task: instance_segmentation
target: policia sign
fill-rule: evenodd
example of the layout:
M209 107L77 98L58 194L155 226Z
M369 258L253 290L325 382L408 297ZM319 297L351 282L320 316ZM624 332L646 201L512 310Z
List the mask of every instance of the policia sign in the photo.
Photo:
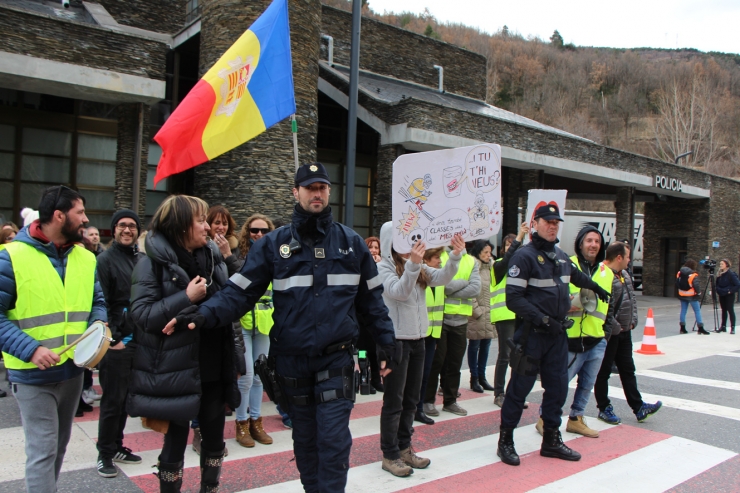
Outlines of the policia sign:
M660 175L655 175L655 187L667 190L682 192L682 182L680 179L672 178Z

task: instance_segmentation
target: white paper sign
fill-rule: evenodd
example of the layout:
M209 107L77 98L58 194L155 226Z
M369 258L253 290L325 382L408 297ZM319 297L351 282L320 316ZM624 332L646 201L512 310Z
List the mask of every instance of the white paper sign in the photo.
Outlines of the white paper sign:
M495 143L467 147L402 155L393 163L392 196L393 248L399 253L409 253L413 244L420 240L424 240L428 248L449 245L454 234L461 233L464 240L485 239L498 233L501 225L501 147Z
M564 213L566 202L567 190L532 189L528 191L528 199L526 215L526 219L530 227L530 234L537 230L533 216L537 208L543 205L552 204L556 204L559 211L560 217L564 219ZM563 230L562 223L558 233L558 239L560 239ZM524 242L525 244L531 241L528 234Z

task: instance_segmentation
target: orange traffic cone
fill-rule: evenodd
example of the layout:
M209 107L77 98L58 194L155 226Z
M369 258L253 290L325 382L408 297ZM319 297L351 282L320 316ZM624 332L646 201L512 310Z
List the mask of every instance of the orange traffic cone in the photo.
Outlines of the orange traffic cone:
M654 322L652 308L649 308L645 325L643 338L641 348L635 351L639 353L649 355L661 355L665 353L659 351L657 347L657 339Z

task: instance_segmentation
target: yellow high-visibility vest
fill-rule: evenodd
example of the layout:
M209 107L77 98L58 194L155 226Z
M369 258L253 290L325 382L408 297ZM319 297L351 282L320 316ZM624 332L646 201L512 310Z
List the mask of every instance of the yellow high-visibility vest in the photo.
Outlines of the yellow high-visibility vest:
M433 287L426 287L426 302L429 324L427 335L437 339L441 337L441 332L443 321L445 296L444 293L444 286Z
M491 273L492 284L497 283L492 287L491 298L491 322L494 323L507 320L514 320L516 317L515 313L508 309L506 305L506 285L508 276L505 273L501 280L496 283L495 274L495 267ZM499 262L503 260L502 258L495 261Z
M585 313L582 309L578 311L569 313L568 317L574 320L574 325L567 332L569 338L577 338L583 336L600 338L604 336L604 326L608 309L608 302L598 301L597 309L591 313ZM608 292L611 293L614 276L612 269L600 263L591 279ZM580 288L570 284L570 293L576 300L580 295ZM571 260L581 271L578 257L574 255Z
M450 315L458 315L471 316L473 311L473 298L464 298L446 297L445 302L444 313ZM460 279L469 280L475 265L475 259L471 255L465 254L461 259L459 265L458 270L452 280ZM449 257L447 252L444 250L440 256L441 260L441 266L444 266Z
M93 301L95 277L96 259L93 253L78 245L73 246L67 257L64 283L46 255L27 243L19 241L4 245L11 259L16 285L16 300L15 307L7 313L7 317L25 333L38 341L40 345L54 351L62 348L78 339L87 329ZM36 369L36 364L27 363L7 353L3 353L6 368L15 370ZM66 362L74 354L70 351L60 355L60 365Z
M274 307L272 299L273 290L272 289L272 283L270 283L267 290L255 305L254 309L246 313L240 320L242 327L247 330L252 330L255 324L260 333L268 335L274 323L273 318Z

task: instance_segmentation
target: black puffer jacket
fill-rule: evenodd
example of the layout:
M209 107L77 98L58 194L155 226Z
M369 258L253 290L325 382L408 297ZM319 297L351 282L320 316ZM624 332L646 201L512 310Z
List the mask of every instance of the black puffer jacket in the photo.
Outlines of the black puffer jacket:
M130 248L115 242L97 257L97 276L104 294L108 313L108 321L113 340L111 346L118 344L123 338L134 334L135 325L132 321L130 314L131 283L132 273L135 265L144 255L139 253L136 245Z
M192 304L185 293L190 278L178 263L175 251L162 234L148 234L146 240L146 256L137 263L132 278L131 303L131 315L137 326L137 348L127 402L128 415L179 421L191 420L197 416L200 407L201 381L222 380L227 391L224 400L234 409L239 406L240 396L236 383L234 344L230 325L207 330L182 330L167 336L162 333L164 326L182 310ZM194 252L198 264L204 266L207 273L213 272L212 276L206 276L207 282L212 281L206 299L218 292L228 279L227 268L217 247L210 241L209 245Z

